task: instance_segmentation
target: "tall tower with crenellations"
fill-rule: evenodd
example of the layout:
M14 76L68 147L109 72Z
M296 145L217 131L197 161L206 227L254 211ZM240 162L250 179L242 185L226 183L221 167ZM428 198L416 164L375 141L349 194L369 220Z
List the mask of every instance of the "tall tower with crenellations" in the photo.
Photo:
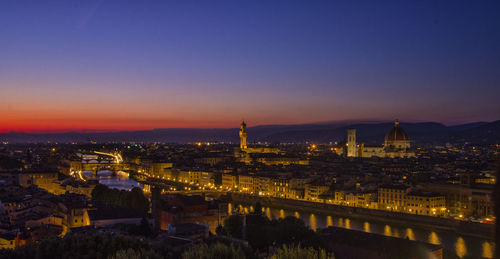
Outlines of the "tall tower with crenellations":
M247 129L246 124L243 120L240 127L239 135L240 137L240 149L244 150L245 149L247 148Z
M350 157L357 157L357 153L356 136L356 129L348 129L347 150L347 156Z

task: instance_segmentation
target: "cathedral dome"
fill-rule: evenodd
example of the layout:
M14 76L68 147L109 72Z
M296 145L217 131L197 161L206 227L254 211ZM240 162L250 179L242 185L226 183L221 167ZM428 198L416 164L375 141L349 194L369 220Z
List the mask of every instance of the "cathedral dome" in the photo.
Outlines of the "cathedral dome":
M385 138L385 142L388 143L394 142L397 141L409 141L409 139L408 134L399 126L399 122L400 121L396 120L394 127L389 131Z

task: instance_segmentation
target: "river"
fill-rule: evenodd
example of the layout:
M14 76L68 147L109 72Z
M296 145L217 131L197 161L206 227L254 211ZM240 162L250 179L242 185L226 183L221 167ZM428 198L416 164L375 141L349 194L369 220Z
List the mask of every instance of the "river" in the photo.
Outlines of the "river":
M294 216L301 219L313 230L333 226L373 233L400 238L408 238L412 240L424 241L429 243L442 245L446 253L455 253L460 259L466 256L476 258L494 258L495 243L493 241L480 238L466 236L462 236L454 232L448 231L432 230L419 227L407 227L391 223L387 224L379 221L363 220L355 218L341 217L332 215L318 214L312 213L305 211L293 211L276 208L263 207L263 213L270 219L274 219L283 218L287 216ZM239 206L240 211L248 212L253 210L252 206Z
M133 179L129 178L128 174L124 172L120 171L118 172L116 176L113 176L111 171L103 170L104 171L99 171L96 177L93 177L93 179L98 179L99 183L107 186L110 188L122 190L130 190L135 187L144 188L144 186L138 182ZM87 175L91 174L93 173L91 172L87 172Z
M377 221L367 220L363 220L356 218L341 217L333 215L317 214L304 211L294 211L265 207L263 209L266 216L271 219L283 218L287 216L294 216L301 219L313 230L333 226L356 230L401 238L406 238L442 245L446 253L455 253L460 259L466 256L477 258L494 258L495 242L486 239L466 236L463 236L451 231L432 230L420 227L408 227L392 223L385 223ZM144 188L141 184L134 180L127 177L122 177L107 175L102 175L98 177L100 183L116 189L129 190L135 187ZM253 210L253 206L243 206L239 205L241 211L249 212Z

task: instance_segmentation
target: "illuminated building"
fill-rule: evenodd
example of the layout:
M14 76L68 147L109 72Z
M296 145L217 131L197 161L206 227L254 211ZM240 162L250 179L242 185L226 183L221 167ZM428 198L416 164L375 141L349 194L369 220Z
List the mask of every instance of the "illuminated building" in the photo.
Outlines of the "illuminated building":
M241 124L239 133L240 139L240 148L241 150L245 150L247 147L247 130L246 123L243 121Z
M17 239L18 239L16 234L12 233L0 233L0 249L13 249L16 247Z
M259 176L255 176L254 178L253 176L253 191L255 194L264 195L269 195L270 191L271 192L270 188L271 184L271 179L268 177Z
M476 183L471 175L467 173L462 173L460 176L460 184L444 183L429 183L421 186L426 190L444 194L446 198L446 206L450 213L464 217L473 216L479 218L492 218L494 214L492 201L493 199L493 191L494 185L486 184Z
M385 138L384 145L385 148L402 149L409 149L410 147L410 140L407 134L399 125L399 121L397 120L396 119L394 127L388 132Z
M229 174L222 174L222 188L225 189L229 190L230 189L236 189L237 187L237 178L235 175Z
M401 185L384 185L378 188L378 197L379 209L384 209L392 211L399 211L403 212L405 208L406 204L406 194L408 187Z
M305 197L303 197L307 200L315 200L319 199L321 195L327 192L330 188L331 187L323 182L322 182L317 181L313 183L309 183L305 184Z
M254 180L253 182L253 177L250 175L239 175L238 178L238 190L240 190L242 192L249 193L253 192L254 187L253 186Z
M54 181L58 179L58 173L54 171L55 172L45 171L34 171L32 172L20 172L18 175L18 184L22 187L28 187L34 185L45 185L50 184Z
M243 121L240 127L239 133L240 139L240 148L235 148L234 152L234 156L241 162L247 164L251 164L256 162L261 163L268 165L283 165L287 166L293 164L308 165L310 160L301 158L293 157L287 157L280 154L280 150L277 148L265 146L249 147L247 145L247 139L248 133L245 121Z
M294 164L303 165L307 165L309 164L309 160L295 157L286 157L278 155L270 154L255 154L251 156L253 162L254 161L260 163L262 163L269 166L274 165L282 165L286 166Z
M271 180L272 184L271 193L272 196L284 198L292 198L294 197L291 192L290 179L281 177L279 178L275 178Z
M396 120L393 128L386 134L383 145L380 147L373 147L365 146L364 143L356 143L356 129L349 129L347 139L347 157L362 157L366 158L373 157L389 157L393 158L400 157L414 157L415 153L410 150L410 140L408 135L400 126L398 120Z
M157 215L161 230L171 230L172 225L175 225L185 223L191 223L206 224L212 233L214 233L217 226L227 217L228 207L228 203L218 202L211 202L207 201L201 196L193 196L176 195L172 196L167 196L162 198L158 209L160 210Z
M377 205L375 201L377 193L373 192L366 191L364 192L349 192L345 193L345 201L344 205L358 207L371 208L375 208L378 206Z
M407 213L421 215L434 216L438 216L446 214L446 204L445 197L446 196L430 192L416 191L411 191L406 196L407 200L406 203Z
M155 177L162 177L165 175L166 169L172 168L173 164L172 163L164 162L154 162L151 160L147 159L143 159L142 161L141 159L141 167L140 167L143 172Z

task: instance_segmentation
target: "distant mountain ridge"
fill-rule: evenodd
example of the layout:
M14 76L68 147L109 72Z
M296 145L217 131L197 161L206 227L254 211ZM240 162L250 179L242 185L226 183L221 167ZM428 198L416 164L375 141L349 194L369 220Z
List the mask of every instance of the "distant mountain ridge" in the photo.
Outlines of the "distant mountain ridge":
M0 133L0 141L7 141L11 143L36 143L57 142L65 143L72 142L150 142L181 143L202 141L219 142L231 142L235 143L239 142L238 128L210 129L171 128L169 129L160 129L136 131L101 132L76 132L54 133L20 133L16 132ZM344 123L305 124L295 125L267 125L248 127L248 143L256 142L287 143L302 143L306 142L325 143L345 140L347 129L354 127L357 131L357 138L359 142L364 142L371 145L382 144L386 133L393 127L394 122L383 122L379 123L356 123L352 124ZM446 126L440 123L431 122L415 123L400 123L401 127L406 131L414 143L427 143L438 144L462 142L498 144L500 140L500 120L492 122L477 122L453 126Z

